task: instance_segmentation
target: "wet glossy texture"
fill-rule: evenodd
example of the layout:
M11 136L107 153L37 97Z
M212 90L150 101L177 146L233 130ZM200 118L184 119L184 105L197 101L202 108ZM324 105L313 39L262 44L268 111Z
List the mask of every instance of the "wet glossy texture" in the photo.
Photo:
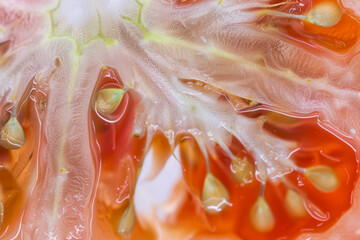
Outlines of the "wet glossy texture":
M283 17L265 17L259 20L259 21L266 31L267 26L273 26L288 37L290 39L304 43L304 47L309 46L314 47L321 46L332 50L338 53L345 54L351 50L358 41L360 27L358 16L354 15L352 11L343 8L339 19L333 24L329 24L329 26L315 24L311 22ZM280 5L271 9L275 11L297 15L303 15L311 13L312 9L316 10L319 5L330 5L339 6L338 1L332 0L315 0L313 1L291 1L286 4ZM287 2L285 1L274 1L273 4L277 4ZM325 7L322 11L329 12ZM332 16L333 18L337 16Z
M351 205L353 192L359 167L357 158L350 139L333 132L319 121L317 116L290 117L283 114L268 110L266 106L260 105L242 113L250 118L264 117L264 130L277 138L295 142L289 159L300 168L315 169L319 168L332 171L338 176L339 186L323 191L318 189L302 171L294 169L284 174L282 178L267 179L263 197L258 198L261 185L258 178L245 184L239 183L233 173L232 161L219 147L216 156L211 155L210 170L219 183L207 183L211 181L206 176L206 162L194 138L180 133L175 144L180 147L178 156L183 170L183 176L186 183L186 196L181 207L171 218L171 222L165 223L165 226L170 228L176 226L180 229L186 229L191 226L198 236L214 233L232 234L244 239L290 239L301 232L323 231L331 226ZM92 107L90 111L90 117L96 138L92 138L93 151L97 154L96 163L100 170L99 186L97 192L95 223L98 230L101 225L112 232L105 235L117 237L117 226L124 226L121 216L128 214L129 201L133 201L133 193L142 162L146 136L134 136L132 126L127 124L135 108L136 99L129 90L129 101L121 103L115 122L111 122L97 114ZM152 141L153 152L162 151L155 155L154 169L162 169L165 161L155 162L159 159L168 159L171 153L163 134L157 133ZM105 68L100 72L98 86L94 92L104 86L115 85L123 87L120 78L112 68ZM246 159L251 164L253 157L235 137L228 148L240 159ZM206 199L209 193L216 192L211 201L220 196L225 198L222 202L226 208L218 212L204 203L204 189L206 189ZM152 231L144 230L136 223L130 236L134 239L141 236L150 239L155 235ZM211 190L203 184L210 184L212 189L216 186L224 190ZM174 189L174 194L185 189ZM126 144L126 148L113 147ZM127 142L124 141L125 136L131 140Z
M358 221L360 214L359 162L360 134L360 83L359 24L360 4L353 0L123 0L112 1L61 0L0 0L0 238L28 240L67 239L101 240L138 239L171 239L312 240L356 239L360 232Z
M18 235L18 228L24 216L24 210L28 204L28 196L35 183L37 174L37 167L36 169L38 151L40 147L40 143L41 123L43 119L47 97L46 92L46 87L35 82L31 82L26 89L18 104L16 115L23 129L26 140L23 146L14 150L8 150L5 148L0 148L0 200L2 205L3 211L1 218L3 219L2 226L0 230L1 238L10 239ZM9 104L7 104L2 115L2 122L6 121L13 112L14 108Z

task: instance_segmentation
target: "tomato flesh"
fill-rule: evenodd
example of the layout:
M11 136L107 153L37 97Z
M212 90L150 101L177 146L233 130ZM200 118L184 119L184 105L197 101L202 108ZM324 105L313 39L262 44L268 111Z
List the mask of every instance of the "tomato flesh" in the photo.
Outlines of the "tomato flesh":
M360 126L356 116L360 110L358 57L359 19L356 12L336 0L264 1L205 1L197 0L113 2L108 4L63 0L58 3L42 1L30 2L16 0L0 4L0 80L1 86L0 127L4 127L11 117L15 117L25 132L25 145L16 151L0 146L0 200L4 207L3 217L0 205L0 238L9 239L188 239L291 239L328 236L335 231L336 236L354 236L360 232L355 225L344 227L344 219L356 221L358 206L359 137ZM336 4L342 9L339 21L333 26L316 25L305 16L322 3ZM206 202L210 195L222 204L210 212ZM153 187L144 192L147 183ZM261 207L253 207L261 200Z
M263 127L264 131L280 139L296 143L289 158L299 167L306 168L320 165L324 165L334 169L340 181L340 185L335 191L328 193L320 191L300 172L293 170L283 175L287 183L295 190L301 193L307 201L308 211L307 215L300 219L293 219L286 211L284 202L287 186L279 179L268 179L265 186L264 196L274 214L276 223L275 228L267 233L260 233L254 229L249 220L250 209L258 197L262 183L257 178L245 185L240 185L234 181L231 169L231 160L219 146L215 155L210 155L210 171L225 185L229 192L231 205L223 212L217 215L209 215L204 212L199 201L206 173L206 161L194 137L187 134L179 134L176 138L176 145L187 144L180 152L179 158L183 171L183 175L186 185L186 196L180 207L164 225L169 228L191 229L196 232L196 236L200 239L205 236L237 236L241 239L292 239L302 232L321 232L332 226L344 212L350 208L353 201L352 197L359 167L358 159L353 147L353 140L331 130L323 124L317 115L291 116L280 113L263 105L258 105L242 113L250 118L257 118L263 115L266 119ZM141 163L141 159L146 147L146 136L132 136L132 127L126 124L131 123L136 106L136 97L129 91L129 101L123 102L126 106L120 105L121 117L114 123L101 119L94 109L90 108L91 127L95 125L92 146L99 146L92 151L97 152L97 166L101 165L99 185L97 192L95 229L102 228L112 230L112 238L116 238L117 225L130 200L136 179L136 172ZM110 86L122 86L120 78L114 69L108 67L99 74L97 89ZM229 148L236 156L249 159L252 164L257 164L252 155L234 136ZM161 140L163 133L158 133L154 137L152 148L162 150L165 154L165 160L169 155L171 150L165 148L166 141ZM143 229L137 223L132 236L150 239L157 239L154 231ZM113 147L125 144L129 147L123 148ZM174 189L174 195L179 189Z

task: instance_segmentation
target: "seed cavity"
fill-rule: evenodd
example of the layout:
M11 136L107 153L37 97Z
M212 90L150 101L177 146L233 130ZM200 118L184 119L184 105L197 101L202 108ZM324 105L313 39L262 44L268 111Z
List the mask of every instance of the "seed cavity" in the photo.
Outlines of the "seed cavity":
M305 174L306 176L312 183L316 188L323 192L327 192L327 193L335 191L338 188L339 184L339 180L337 175L335 171L331 168L327 166L321 165L313 167L312 167L305 170Z
M108 115L114 113L119 106L121 102L126 91L126 90L119 88L108 88L104 89L100 89L96 95L95 107L97 111L103 114Z
M134 205L131 200L129 204L129 205L125 211L120 221L118 228L118 233L120 236L125 238L130 237L135 225L136 219Z
M21 148L25 143L25 135L22 127L15 116L11 116L10 118L2 128L0 134L1 134L0 139L0 145L4 148L9 150L13 150Z
M307 216L307 212L304 204L304 200L302 196L297 192L291 189L288 189L286 193L285 200L285 208L288 214L293 218L303 218Z
M325 2L318 4L306 15L296 15L289 13L271 10L266 9L259 12L260 16L265 15L288 18L291 19L297 19L308 22L314 25L327 28L332 27L339 23L342 17L343 11L337 3L329 2Z
M263 233L269 232L274 229L275 224L275 220L272 212L269 206L263 196L260 196L252 207L250 213L250 220L252 225L256 231Z
M254 168L252 164L250 163L248 159L244 159L234 158L232 161L231 165L231 169L233 173L233 175L236 181L241 185L243 185L251 183L253 181L254 173Z
M202 204L205 211L210 214L215 214L219 213L225 209L229 204L230 206L229 199L229 195L228 191L221 181L210 173L211 172L208 172L205 178L202 194Z
M4 216L4 206L1 200L0 202L0 231L1 229L3 224Z

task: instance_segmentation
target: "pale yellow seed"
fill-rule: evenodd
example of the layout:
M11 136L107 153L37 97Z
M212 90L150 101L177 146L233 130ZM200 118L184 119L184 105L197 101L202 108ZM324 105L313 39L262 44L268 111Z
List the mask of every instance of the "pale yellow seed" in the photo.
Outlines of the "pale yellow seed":
M11 150L13 150L21 148L25 143L25 135L22 127L18 121L16 117L10 117L10 118L7 122L2 128L0 134L1 134L0 139L0 144L3 148Z
M233 175L235 179L240 185L244 185L252 182L253 181L254 173L254 168L252 164L246 159L244 159L234 158L232 161L231 168Z
M336 190L338 188L339 184L339 180L337 175L335 171L331 168L327 166L321 165L313 167L312 167L305 170L305 174L309 180L313 183L313 185L321 191L326 192L332 192Z
M126 237L124 238L131 236L131 234L135 225L136 219L134 206L132 202L131 201L128 207L125 211L120 221L118 228L118 234L122 237Z
M114 113L119 106L123 98L125 91L124 89L116 88L105 88L107 89L103 89L99 90L96 96L95 106L97 110L98 111L103 114L110 114Z
M338 4L333 2L324 2L317 5L311 10L306 18L306 20L315 25L321 26L324 27L330 27L334 26L341 20L342 14L342 10Z
M269 232L274 228L275 224L275 220L272 212L264 197L260 196L257 200L251 209L250 214L250 221L255 230L262 233Z
M307 214L307 212L304 205L304 200L302 196L298 193L295 191L291 189L288 189L286 193L285 200L285 208L289 215L294 218L304 218Z
M206 176L204 183L202 194L202 203L204 210L210 214L215 214L219 213L225 209L229 203L229 194L226 188L221 181L214 176L210 173L209 172Z

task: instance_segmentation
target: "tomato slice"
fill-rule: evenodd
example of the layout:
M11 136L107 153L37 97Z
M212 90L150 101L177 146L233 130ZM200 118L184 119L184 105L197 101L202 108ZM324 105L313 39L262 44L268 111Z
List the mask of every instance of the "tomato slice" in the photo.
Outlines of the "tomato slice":
M15 0L0 3L0 237L4 239L186 239L325 239L344 238L355 239L359 232L356 220L359 210L359 140L360 124L357 117L360 110L359 91L359 6L349 1L321 0L261 0L247 1L213 0L109 1L105 3L95 1L43 0L29 1Z

